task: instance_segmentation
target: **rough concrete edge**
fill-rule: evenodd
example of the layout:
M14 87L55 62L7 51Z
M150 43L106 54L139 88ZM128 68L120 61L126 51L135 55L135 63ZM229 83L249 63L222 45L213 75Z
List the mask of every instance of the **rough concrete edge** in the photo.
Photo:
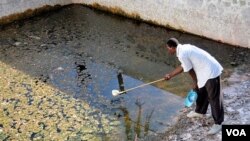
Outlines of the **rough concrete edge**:
M62 5L58 4L54 5L47 5L47 4L43 6L38 8L30 9L25 10L24 12L16 13L0 18L0 26L6 25L11 23L15 21L21 20L35 16L36 16L49 11L56 10L65 6L68 6L66 5ZM68 5L70 5L69 3Z
M163 25L157 22L158 21L150 20L146 20L142 18L141 18L140 14L136 13L129 13L125 11L121 8L116 6L113 7L109 6L105 6L95 2L96 3L90 4L81 3L81 5L85 5L85 6L93 8L99 10L103 11L117 15L121 16L135 20L147 23L152 25L166 28L174 30L179 30L177 31L185 32L184 30L178 29L171 26L167 24L168 25ZM79 2L78 4L80 4Z
M179 30L177 31L186 32L183 30L172 27L169 25L162 25L157 22L158 21L146 20L142 19L138 13L128 13L118 7L109 7L102 5L101 5L98 3L89 4L81 3L70 3L72 4L62 5L58 4L53 6L51 5L47 5L47 4L41 7L32 9L27 9L26 11L18 13L16 13L0 18L0 25L5 25L10 23L16 21L31 17L38 15L42 13L58 9L58 8L62 8L69 5L82 5L99 10L121 16L135 20L151 24L151 25L158 26L174 30Z

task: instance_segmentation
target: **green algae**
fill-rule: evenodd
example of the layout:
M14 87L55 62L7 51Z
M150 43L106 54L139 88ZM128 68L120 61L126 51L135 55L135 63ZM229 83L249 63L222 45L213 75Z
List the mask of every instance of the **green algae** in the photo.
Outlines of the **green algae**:
M108 115L103 114L101 117L101 123L93 113L100 110L91 108L86 102L74 99L74 98L64 93L17 70L1 62L0 63L0 101L1 105L0 112L0 123L2 127L0 134L0 139L17 140L89 140L89 139L98 141L104 139L110 140L110 136L119 132L116 128L121 124L117 121L113 121L116 123L114 124L108 119ZM102 124L103 129L99 128L98 124ZM107 134L106 137L99 135L101 134ZM109 133L113 134L109 135Z

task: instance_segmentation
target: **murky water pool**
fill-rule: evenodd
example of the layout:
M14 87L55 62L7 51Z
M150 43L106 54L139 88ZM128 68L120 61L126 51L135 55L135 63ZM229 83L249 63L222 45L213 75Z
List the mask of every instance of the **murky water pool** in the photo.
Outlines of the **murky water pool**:
M160 78L180 63L175 57L168 56L167 51L164 47L164 40L170 37L177 37L184 43L194 44L208 51L220 61L225 69L224 77L230 73L232 67L244 64L249 65L249 49L238 48L191 35L151 25L98 11L78 5L71 5L58 10L12 24L1 28L0 35L0 64L1 102L0 139L16 139L22 137L24 140L28 138L33 139L77 140L133 140L136 136L142 139L164 131L171 123L173 118L183 106L183 98L190 87L189 83L191 79L184 73L171 81L161 82L131 91L124 95L113 97L111 91L119 88L117 73L122 71L125 90ZM33 124L35 128L30 128Z

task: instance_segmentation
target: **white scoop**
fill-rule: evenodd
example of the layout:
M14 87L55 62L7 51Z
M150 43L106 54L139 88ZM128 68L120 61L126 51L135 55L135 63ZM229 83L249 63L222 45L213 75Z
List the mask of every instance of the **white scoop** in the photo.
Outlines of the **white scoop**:
M117 96L118 95L122 93L118 90L112 90L112 94L113 96Z

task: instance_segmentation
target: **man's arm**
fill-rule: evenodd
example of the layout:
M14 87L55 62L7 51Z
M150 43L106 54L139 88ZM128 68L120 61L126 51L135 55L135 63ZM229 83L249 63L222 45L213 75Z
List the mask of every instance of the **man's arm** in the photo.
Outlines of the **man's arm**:
M183 69L181 65L179 66L174 70L171 72L167 74L166 74L164 78L166 79L164 80L169 80L173 77L183 72Z

